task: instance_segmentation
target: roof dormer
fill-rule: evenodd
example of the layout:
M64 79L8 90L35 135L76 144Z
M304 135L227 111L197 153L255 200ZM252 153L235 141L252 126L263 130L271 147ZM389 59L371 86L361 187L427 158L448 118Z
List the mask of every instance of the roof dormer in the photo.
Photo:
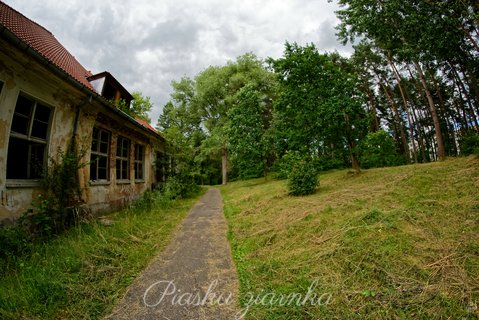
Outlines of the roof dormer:
M88 80L96 91L103 97L108 100L115 104L116 104L122 99L126 102L126 106L129 107L132 100L133 100L133 96L113 77L110 73L105 71L101 73L88 77Z

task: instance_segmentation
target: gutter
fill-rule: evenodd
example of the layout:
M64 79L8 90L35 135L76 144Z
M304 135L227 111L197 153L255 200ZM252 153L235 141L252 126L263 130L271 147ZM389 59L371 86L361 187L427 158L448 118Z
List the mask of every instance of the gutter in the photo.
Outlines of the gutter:
M91 101L92 97L106 107L121 117L133 124L137 127L146 132L154 135L165 143L166 139L159 133L146 128L135 120L135 119L112 105L104 98L94 91L79 82L65 71L58 67L19 38L16 35L3 25L0 25L0 37L4 38L25 52L47 68L51 72L85 94L90 97L88 101Z

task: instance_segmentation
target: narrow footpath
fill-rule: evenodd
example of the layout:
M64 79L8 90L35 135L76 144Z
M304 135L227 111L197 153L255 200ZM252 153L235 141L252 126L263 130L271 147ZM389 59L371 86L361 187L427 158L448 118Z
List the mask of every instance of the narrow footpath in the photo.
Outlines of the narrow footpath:
M223 214L221 194L218 189L209 189L197 204L193 207L169 245L144 271L133 283L126 294L107 319L232 319L239 313L238 298L238 280L236 272L231 256L231 252L227 237L227 225Z

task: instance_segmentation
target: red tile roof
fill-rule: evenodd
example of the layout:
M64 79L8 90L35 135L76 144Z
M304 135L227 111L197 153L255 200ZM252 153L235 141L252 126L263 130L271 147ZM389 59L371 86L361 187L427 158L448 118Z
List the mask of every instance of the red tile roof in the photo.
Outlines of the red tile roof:
M144 127L149 130L157 134L157 135L161 135L160 134L153 126L151 126L149 122L141 118L135 117L134 120Z
M11 32L18 38L45 58L77 81L93 91L95 91L86 78L93 75L83 67L58 41L51 32L23 15L17 11L0 1L0 25L2 25Z

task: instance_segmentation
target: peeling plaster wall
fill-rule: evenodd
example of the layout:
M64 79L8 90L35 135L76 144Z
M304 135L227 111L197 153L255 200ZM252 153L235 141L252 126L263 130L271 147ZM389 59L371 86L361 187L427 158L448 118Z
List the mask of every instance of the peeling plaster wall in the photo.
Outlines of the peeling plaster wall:
M14 183L6 180L7 154L11 123L17 98L21 92L53 108L53 114L49 131L48 158L56 155L58 150L66 150L74 134L74 125L77 111L80 111L76 139L78 147L86 152L82 161L87 164L90 160L90 148L92 140L92 131L94 126L99 125L112 132L110 151L110 179L107 184L97 185L93 184L89 181L90 173L89 165L84 166L79 173L79 181L82 192L82 199L94 213L112 210L122 206L137 198L145 191L151 188L155 181L153 162L154 150L164 148L155 136L150 136L110 110L96 100L91 101L87 95L56 76L25 54L0 38L0 79L4 84L0 97L0 225L7 220L14 220L29 209L32 201L41 191L37 183L30 181L26 183ZM126 183L117 183L115 167L116 137L120 134L131 140L130 157L130 181ZM145 148L144 171L144 182L134 182L134 143L141 143Z

